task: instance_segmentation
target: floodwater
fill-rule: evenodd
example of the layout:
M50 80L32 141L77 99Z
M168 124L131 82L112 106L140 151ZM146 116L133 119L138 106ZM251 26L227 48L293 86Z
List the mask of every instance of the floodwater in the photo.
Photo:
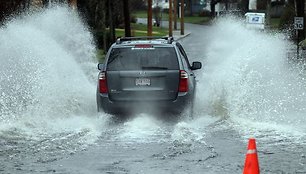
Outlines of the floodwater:
M90 31L77 14L66 7L52 7L52 8L22 16L10 21L0 29L0 53L0 173L183 173L242 173L248 137L256 137L260 165L262 173L306 173L306 79L305 71L302 65L288 61L288 50L293 46L284 34L274 34L248 30L243 27L243 23L232 19L220 19L211 26L188 25L192 35L180 41L192 60L201 60L204 66L202 70L197 71L198 87L194 119L183 113L177 121L165 119L168 115L156 117L145 113L136 115L127 120L116 122L111 115L96 113L95 95L97 74L95 54L95 45Z

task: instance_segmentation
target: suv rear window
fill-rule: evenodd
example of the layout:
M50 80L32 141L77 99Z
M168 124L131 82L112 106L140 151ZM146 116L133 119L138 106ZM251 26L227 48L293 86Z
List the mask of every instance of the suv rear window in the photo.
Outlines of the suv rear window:
M175 70L179 69L177 57L174 47L154 47L149 45L137 47L137 44L135 47L117 48L112 49L110 56L107 63L107 71L141 70Z

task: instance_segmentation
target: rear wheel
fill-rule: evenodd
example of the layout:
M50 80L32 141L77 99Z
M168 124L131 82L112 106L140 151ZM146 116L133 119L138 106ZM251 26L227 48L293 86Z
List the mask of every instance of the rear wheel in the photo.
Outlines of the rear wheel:
M103 109L101 107L101 101L98 90L97 88L96 98L97 108L97 112L103 112Z
M189 105L185 108L185 112L184 112L186 117L189 118L193 118L194 112L194 107L193 100L192 100L187 104Z
M190 100L187 108L187 112L186 112L190 118L193 118L194 116L194 110L195 96L195 91L192 96L191 95Z
M104 111L99 107L101 106L97 105L97 111L98 113Z
M192 99L191 103L190 101L189 112L190 118L193 118L194 114L194 99Z

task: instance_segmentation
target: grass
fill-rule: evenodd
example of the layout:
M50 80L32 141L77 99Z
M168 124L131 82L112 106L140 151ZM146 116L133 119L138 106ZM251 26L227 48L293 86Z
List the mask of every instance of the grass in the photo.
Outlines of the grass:
M194 15L196 16L186 16L184 17L184 21L185 23L200 24L205 24L209 22L210 21L210 17L201 17ZM137 11L132 14L132 15L138 18L147 18L147 11ZM163 20L169 20L169 18L168 13L164 12L161 13L162 19ZM178 23L180 20L180 18L177 18ZM153 17L154 19L154 16Z
M102 63L103 62L105 58L105 54L104 50L100 49L97 49L96 52L96 56L99 63Z
M139 18L147 18L147 11L136 11L132 13L132 16L135 16Z
M147 25L142 24L138 24L132 23L131 26L131 32L132 36L147 36ZM153 26L152 31L153 36L166 36L168 33L168 29L164 28L158 27ZM124 29L118 29L120 28L116 29L116 37L121 37L125 35Z
M138 24L132 23L131 26L131 32L132 36L147 36L147 25L142 24ZM168 35L168 29L164 28L158 27L153 26L152 31L153 29L152 34L154 36L164 36ZM98 49L96 53L96 56L99 62L103 62L104 58L105 58L105 54L104 50L100 49ZM116 37L122 37L126 34L125 33L124 29L118 28L116 28L115 30L116 34L115 32ZM98 32L100 36L101 34L102 36L102 32Z
M206 17L192 16L193 17L186 16L188 17L184 17L184 21L185 23L200 24L206 24L210 22L211 18L210 17Z
M270 23L270 27L273 29L278 29L279 27L280 22L280 18L271 18Z
M147 36L147 26L148 25L131 23L131 32L132 36ZM183 20L187 23L201 24L209 22L210 19L207 17L202 17L194 16L190 17L186 16ZM168 29L166 28L152 26L152 35L155 36L164 36L168 35ZM98 49L96 55L99 62L103 62L104 58L105 58L105 54L104 50L100 49ZM132 15L137 17L138 18L147 18L147 11L137 11L132 14ZM118 28L115 30L116 34L115 32L116 37L122 37L126 34L125 33L124 29ZM164 12L162 15L163 20L168 20L168 14ZM179 22L180 20L178 17L177 21ZM100 34L101 36L101 31Z

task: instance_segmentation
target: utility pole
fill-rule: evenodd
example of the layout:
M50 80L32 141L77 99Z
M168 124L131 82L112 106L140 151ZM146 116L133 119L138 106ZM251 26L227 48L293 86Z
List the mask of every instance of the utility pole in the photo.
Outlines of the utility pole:
M124 16L125 32L125 37L131 37L131 33L130 20L129 4L129 0L123 0L123 6Z
M173 7L174 11L173 9L173 13L174 17L173 15L174 25L174 30L177 30L177 0L173 0L173 5L174 3Z
M184 35L184 12L185 14L184 9L184 0L181 0L180 5L180 23L181 35Z
M173 11L172 6L172 0L169 0L169 37L172 37L173 36L172 21L172 9Z
M148 7L147 22L148 20L147 25L147 36L152 36L152 0L148 0Z

